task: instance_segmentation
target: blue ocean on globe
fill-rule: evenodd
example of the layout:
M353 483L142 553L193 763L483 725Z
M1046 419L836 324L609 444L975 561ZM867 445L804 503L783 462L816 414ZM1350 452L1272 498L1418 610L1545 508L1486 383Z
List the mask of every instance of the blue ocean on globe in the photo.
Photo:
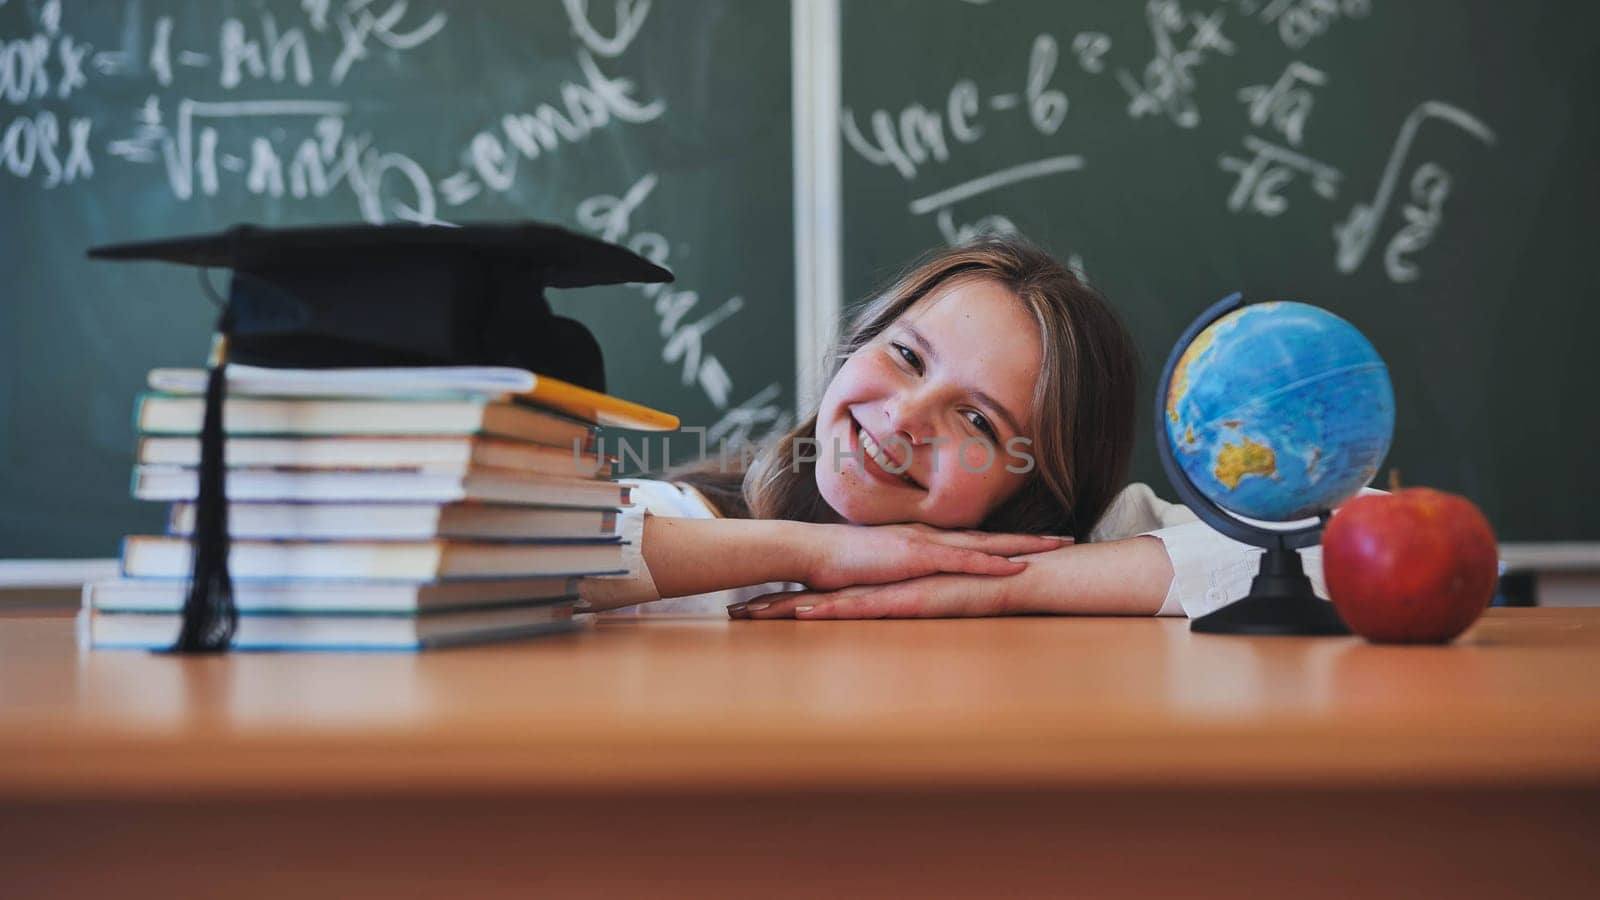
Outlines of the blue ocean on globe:
M1224 316L1202 331L1181 354L1166 392L1166 431L1179 464L1201 494L1235 515L1274 522L1300 520L1334 508L1371 482L1387 452L1394 430L1394 398L1388 370L1371 343L1351 324L1321 308L1296 302L1250 304Z

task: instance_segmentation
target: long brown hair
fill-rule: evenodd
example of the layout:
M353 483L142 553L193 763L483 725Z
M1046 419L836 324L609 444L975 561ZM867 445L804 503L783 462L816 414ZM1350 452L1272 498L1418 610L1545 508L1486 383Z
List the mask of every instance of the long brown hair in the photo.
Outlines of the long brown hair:
M869 343L916 302L957 277L988 278L1008 288L1033 315L1044 338L1041 375L1034 393L1030 452L1036 461L1025 483L978 526L987 531L1068 535L1084 540L1124 484L1132 451L1136 424L1137 358L1130 334L1102 296L1046 252L1018 235L987 235L967 244L932 251L855 311L829 365L830 382L845 360ZM722 462L706 461L668 472L665 477L693 485L725 516L825 522L840 520L817 490L812 454L797 454L796 440L815 437L816 409L799 424L759 447L746 471L725 471Z

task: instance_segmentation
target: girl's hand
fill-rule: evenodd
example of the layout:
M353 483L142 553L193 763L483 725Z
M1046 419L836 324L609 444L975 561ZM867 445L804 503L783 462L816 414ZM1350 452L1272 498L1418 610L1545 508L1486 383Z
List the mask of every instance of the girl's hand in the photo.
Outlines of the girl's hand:
M770 593L728 609L732 618L770 619L851 619L997 616L1031 611L1015 607L1008 583L1014 579L983 576L938 574L890 584L858 586L829 592L812 590Z
M958 617L1022 614L1155 615L1162 608L1175 573L1163 540L1149 534L1126 539L1062 547L1028 556L1028 569L1012 576L936 574L890 584L862 585L831 591L775 592L729 608L733 618L785 618L806 619Z
M830 591L856 585L881 584L941 573L958 573L980 576L1005 576L1020 573L1027 564L1009 557L1054 550L1073 542L1068 538L940 529L920 523L878 526L818 525L811 541L802 582L812 591Z

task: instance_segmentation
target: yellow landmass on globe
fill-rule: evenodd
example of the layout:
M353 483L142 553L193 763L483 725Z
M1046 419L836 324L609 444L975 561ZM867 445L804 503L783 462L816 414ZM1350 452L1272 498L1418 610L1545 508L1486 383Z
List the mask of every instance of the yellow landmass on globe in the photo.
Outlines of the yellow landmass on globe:
M1229 490L1235 489L1244 477L1252 475L1270 477L1276 474L1275 453L1271 447L1243 437L1242 445L1224 444L1219 452L1214 469L1214 476Z
M1203 330L1181 355L1175 367L1169 388L1166 406L1168 415L1172 422L1178 422L1178 406L1189 389L1188 371L1192 363L1211 346L1216 337L1216 326L1214 325Z

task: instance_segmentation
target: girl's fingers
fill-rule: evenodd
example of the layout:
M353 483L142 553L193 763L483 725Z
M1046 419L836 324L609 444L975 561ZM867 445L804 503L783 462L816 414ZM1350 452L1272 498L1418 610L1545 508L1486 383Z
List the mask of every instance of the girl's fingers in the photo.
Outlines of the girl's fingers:
M741 611L730 608L729 613L733 618L767 619L831 619L882 618L893 614L894 597L903 592L895 590L895 586L844 589L830 592L798 591L769 594L751 601Z
M734 604L727 609L731 618L744 619L790 618L794 616L794 608L804 605L815 605L818 598L826 595L810 591L782 591L762 595L744 603Z
M805 591L769 594L728 611L733 618L806 620L951 617L1001 615L1006 611L1000 595L984 589L988 582L950 575L937 575L895 584L855 587L829 592Z
M963 531L934 532L928 536L934 542L985 552L999 556L1011 556L1050 551L1073 543L1073 539L1039 535L997 533L969 530Z
M931 550L931 559L939 572L985 575L1011 575L1022 571L1027 566L1024 561L1010 559L982 551L945 545Z
M980 550L997 555L1006 556L1048 551L1073 543L1071 538L1064 539L1050 536L994 533L982 533L973 543L966 545L971 549Z
M866 586L798 600L791 608L793 617L801 620L824 619L867 619L936 617L944 614L939 603L929 601L924 592L928 578L917 581L878 586Z

